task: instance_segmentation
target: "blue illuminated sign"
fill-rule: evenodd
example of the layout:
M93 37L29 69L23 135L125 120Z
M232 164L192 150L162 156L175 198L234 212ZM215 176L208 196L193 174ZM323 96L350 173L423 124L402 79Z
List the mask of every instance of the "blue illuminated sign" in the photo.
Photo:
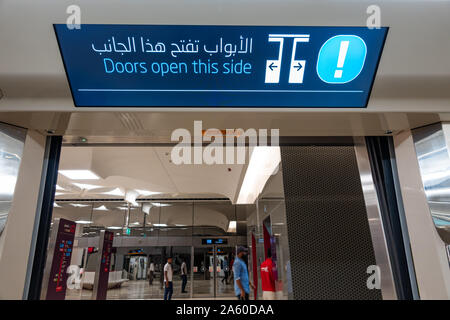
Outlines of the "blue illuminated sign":
M223 244L227 244L227 239L220 238L212 239L208 238L206 239L202 239L202 243L203 245L212 244L217 244L215 245Z
M373 29L362 27L312 27L248 26L120 25L81 25L81 29L69 29L63 24L54 25L75 105L81 107L253 107L299 107L353 108L366 107L387 33L387 28Z

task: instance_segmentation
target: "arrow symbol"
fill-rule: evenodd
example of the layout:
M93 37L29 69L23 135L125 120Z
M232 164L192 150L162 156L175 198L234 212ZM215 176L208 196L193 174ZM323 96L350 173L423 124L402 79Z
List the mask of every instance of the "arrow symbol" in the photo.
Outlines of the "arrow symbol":
M302 67L302 65L300 63L299 61L297 66L295 66L293 67L297 69L297 71L300 71Z
M269 66L270 70L273 71L273 68L277 68L276 64L275 66L273 61Z

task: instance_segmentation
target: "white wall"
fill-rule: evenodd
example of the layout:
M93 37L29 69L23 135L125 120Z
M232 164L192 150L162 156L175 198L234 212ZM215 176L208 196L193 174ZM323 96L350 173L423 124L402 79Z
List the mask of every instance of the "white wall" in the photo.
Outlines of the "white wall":
M398 172L406 218L409 234L414 265L421 299L450 299L450 269L445 250L445 246L438 234L433 223L422 182L412 136L409 130L394 136L395 153L398 167Z
M33 131L28 131L25 142L22 159L15 189L13 201L6 225L0 241L0 299L22 299L27 275L27 269L35 221L38 205L38 197L40 188L43 165L46 137Z

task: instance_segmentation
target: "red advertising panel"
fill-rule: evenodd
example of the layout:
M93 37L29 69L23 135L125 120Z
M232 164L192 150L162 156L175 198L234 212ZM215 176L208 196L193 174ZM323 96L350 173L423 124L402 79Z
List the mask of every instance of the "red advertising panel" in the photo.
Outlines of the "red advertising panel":
M98 278L97 291L96 300L105 300L107 295L109 273L111 262L111 256L113 248L113 239L114 235L113 232L105 231L104 233L102 250L101 252L99 273Z
M67 284L66 284L68 276L67 269L70 263L76 226L76 223L65 219L59 219L59 223L57 231L55 245L51 265L47 291L45 299L48 300L64 300L66 292Z

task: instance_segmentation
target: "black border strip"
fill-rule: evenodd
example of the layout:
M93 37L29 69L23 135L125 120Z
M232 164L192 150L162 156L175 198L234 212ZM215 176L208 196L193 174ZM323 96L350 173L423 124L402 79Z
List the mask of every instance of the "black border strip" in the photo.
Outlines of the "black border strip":
M280 136L278 146L296 146L315 145L354 146L353 136ZM129 142L95 142L91 143L73 142L67 142L62 144L65 146L88 147L112 147L110 146L119 147L162 147L185 146L195 146L194 142L184 144L177 142L135 142L137 143ZM204 147L208 146L212 142L202 142L201 146ZM271 136L268 136L267 146L271 146L272 144L270 140ZM246 138L244 145L249 147L249 142ZM237 141L232 144L238 146ZM222 144L226 147L226 141Z
M47 144L49 149L47 169L46 173L39 224L38 229L30 281L27 300L39 300L40 298L43 276L43 272L45 268L48 243L53 210L53 206L55 195L61 149L62 141L62 136L50 136L47 140Z
M396 294L399 300L411 300L414 298L406 254L406 249L403 237L397 198L395 190L394 174L391 162L391 155L389 151L389 144L392 143L392 137L377 137L365 137L367 150L371 167L371 171L375 187L378 197L378 202L382 218L382 222L388 249L388 254L391 265L394 281Z

